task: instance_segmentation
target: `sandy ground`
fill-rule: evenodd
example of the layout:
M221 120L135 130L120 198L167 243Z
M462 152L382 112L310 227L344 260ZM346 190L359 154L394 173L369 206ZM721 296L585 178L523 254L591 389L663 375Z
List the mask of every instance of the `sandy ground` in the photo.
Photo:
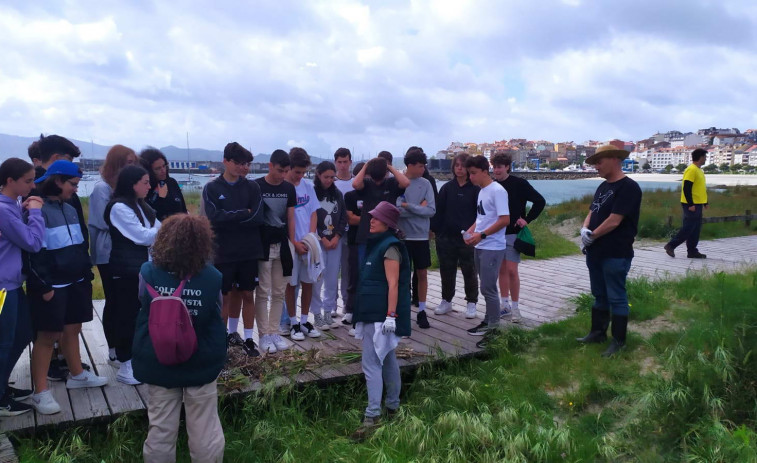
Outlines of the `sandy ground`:
M757 175L731 174L706 174L706 182L709 187L720 185L732 186L739 185L757 185ZM634 174L628 174L629 177L637 181L660 182L677 182L682 180L682 174L638 173Z

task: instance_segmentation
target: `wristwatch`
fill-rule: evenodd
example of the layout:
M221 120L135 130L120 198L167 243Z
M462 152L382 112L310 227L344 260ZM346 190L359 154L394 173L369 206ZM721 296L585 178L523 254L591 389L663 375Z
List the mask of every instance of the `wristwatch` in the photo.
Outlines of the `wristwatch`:
M486 239L487 238L487 234L483 232L481 232L480 235L482 240Z
M388 314L387 312L387 317L396 318L397 318L397 316L396 312L389 312Z

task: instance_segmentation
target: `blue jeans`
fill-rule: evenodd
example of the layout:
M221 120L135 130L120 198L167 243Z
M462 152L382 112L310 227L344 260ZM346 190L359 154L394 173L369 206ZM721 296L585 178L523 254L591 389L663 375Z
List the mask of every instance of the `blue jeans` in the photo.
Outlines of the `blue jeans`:
M586 262L589 271L591 291L595 299L593 309L599 309L610 310L612 315L624 316L628 316L629 312L628 299L626 289L626 280L631 264L632 258L617 258L593 259L587 258Z
M668 244L674 249L685 241L686 241L688 255L695 255L699 252L697 248L701 231L703 208L703 204L696 204L693 212L688 210L688 205L682 203L683 214L682 227L670 241Z
M0 315L0 399L5 393L9 378L12 371L25 348L32 341L33 333L30 315L25 294L21 288L8 291L3 309Z

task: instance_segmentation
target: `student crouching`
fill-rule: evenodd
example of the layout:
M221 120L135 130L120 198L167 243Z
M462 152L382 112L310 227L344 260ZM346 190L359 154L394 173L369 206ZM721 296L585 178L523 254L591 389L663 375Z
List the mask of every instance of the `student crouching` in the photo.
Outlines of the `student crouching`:
M222 275L212 264L213 235L208 220L204 217L177 214L166 219L157 235L152 252L153 260L141 266L139 288L141 308L137 318L132 360L135 378L148 385L149 395L148 412L149 424L148 435L143 447L144 462L176 461L176 447L182 403L185 409L189 451L192 462L219 462L223 460L225 441L218 413L218 398L216 380L226 360L226 330L220 313ZM148 326L152 299L147 290L146 283L163 295L171 295L184 279L187 279L181 296L190 314L197 339L198 350L185 362L168 366L159 362L152 341Z
M368 393L368 402L362 426L352 435L356 439L363 439L379 424L381 412L381 397L385 385L387 416L392 417L397 411L400 404L399 397L401 386L400 372L395 353L400 337L411 335L410 318L410 262L407 249L398 236L397 223L400 213L396 206L382 200L371 212L370 235L367 244L365 261L361 269L358 290L358 297L353 319L356 323L356 339L363 339L362 368L366 378Z

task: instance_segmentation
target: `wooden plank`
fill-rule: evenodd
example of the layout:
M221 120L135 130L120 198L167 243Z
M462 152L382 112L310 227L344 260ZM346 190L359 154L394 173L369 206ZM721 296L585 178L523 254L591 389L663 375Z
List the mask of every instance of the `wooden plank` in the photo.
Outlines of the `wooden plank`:
M103 392L103 388L93 388L73 389L68 391L71 403L75 421L83 421L98 417L110 415L110 411ZM79 338L80 353L81 358L92 366L93 373L98 374L99 369L90 356L82 334ZM93 322L83 323L82 330L86 327L91 330L91 326ZM96 315L93 319L97 319Z
M108 348L102 327L101 320L103 301L95 301L96 320L85 325L82 330L82 334L89 351L93 366L98 375L108 377L108 385L102 389L111 414L116 415L126 412L145 409L146 404L135 387L118 382L116 378L118 370L108 363Z
M9 380L9 384L17 388L32 389L32 384L30 370L30 359L31 349L28 345L21 355L15 367L12 371ZM35 412L31 411L15 417L9 417L0 419L0 433L12 431L22 431L35 428ZM28 399L24 402L29 403L31 399Z
M11 443L5 434L0 433L0 463L16 463L19 461L15 453L15 451Z

